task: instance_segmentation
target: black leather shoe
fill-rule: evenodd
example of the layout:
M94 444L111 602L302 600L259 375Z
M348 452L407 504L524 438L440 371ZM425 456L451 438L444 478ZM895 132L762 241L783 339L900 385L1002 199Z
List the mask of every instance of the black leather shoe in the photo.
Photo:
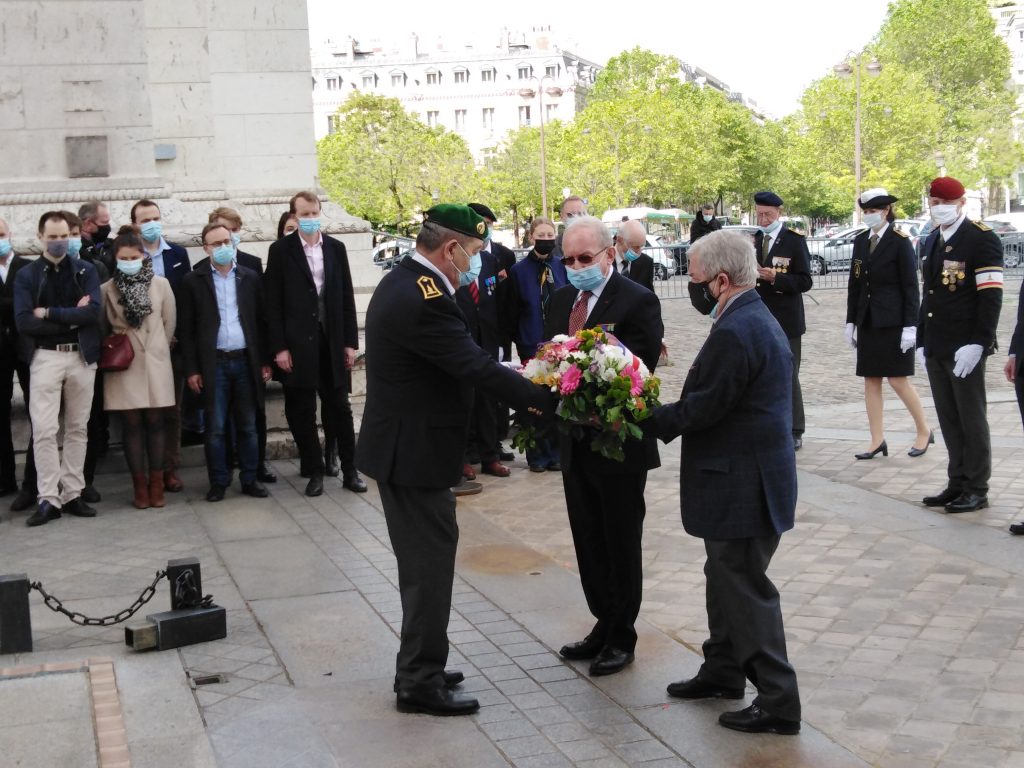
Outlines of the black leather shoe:
M345 474L342 485L345 488L356 493L363 493L367 491L367 485L358 472L353 470L351 473Z
M922 501L924 505L929 507L944 506L960 497L962 492L948 487L938 494L933 496L924 497Z
M876 448L870 451L855 454L855 458L858 460L869 460L874 458L879 453L886 457L888 456L888 450L887 443L884 439Z
M744 688L733 688L721 686L702 680L696 676L691 679L672 683L667 686L667 691L670 696L677 698L693 700L710 698L729 699L743 699L745 694Z
M803 444L802 437L794 436L793 441L794 449L795 453L801 450Z
M221 502L225 497L225 486L213 484L209 489L205 497L206 501L211 502Z
M324 459L326 476L335 477L339 476L341 472L341 466L336 452L332 451L329 451L325 453Z
M774 733L784 735L794 735L800 733L800 721L788 720L771 715L763 710L757 704L753 704L740 711L722 713L719 718L719 723L725 727L735 730L750 733Z
M96 517L97 513L95 509L87 505L81 497L63 503L62 512L79 517L88 517L86 518Z
M241 492L245 495L256 498L265 498L269 496L268 490L257 480L251 483L241 485Z
M590 666L589 671L590 676L603 676L618 673L634 661L634 653L621 650L611 646L605 646Z
M100 493L91 485L86 485L81 494L81 499L85 502L89 504L99 503L102 499Z
M438 716L456 716L473 714L479 710L479 703L477 699L458 693L454 693L446 688L438 688L428 691L419 691L415 692L405 691L399 692L397 696L397 708L399 712L408 713L420 713Z
M310 478L305 489L305 495L309 497L316 497L322 495L323 491L323 477L319 475L313 475Z
M30 527L34 527L43 525L62 516L61 511L49 502L45 501L41 501L38 505L37 509L26 521L26 525Z
M259 464L257 471L257 480L263 483L277 483L277 477L268 461L264 461Z
M929 437L925 444L924 448L919 449L913 446L908 451L908 456L913 457L918 457L924 455L927 451L929 446L935 443L934 431L933 430L929 432Z
M989 506L987 497L971 493L964 492L956 499L946 504L944 508L949 513L958 513L974 511L986 508Z
M443 673L444 684L447 689L453 689L462 683L465 678L463 673L458 670L445 670ZM393 692L398 693L398 680L396 675L393 687Z
M19 512L24 511L36 504L38 492L34 489L29 489L23 488L11 503L9 507L10 511L15 512Z
M602 650L603 642L599 639L589 636L583 640L567 644L562 647L559 652L561 657L568 660L588 660L596 658Z
M1016 535L1024 535L1024 522L1020 523L1014 523L1009 526L1009 533Z

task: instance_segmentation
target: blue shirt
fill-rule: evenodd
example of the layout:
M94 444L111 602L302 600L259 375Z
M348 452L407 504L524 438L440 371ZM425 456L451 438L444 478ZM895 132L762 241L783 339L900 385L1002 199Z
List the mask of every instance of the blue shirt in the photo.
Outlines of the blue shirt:
M165 239L161 236L157 250L152 252L147 249L146 254L151 258L155 275L166 277L164 261L164 252L170 248ZM148 247L148 243L144 242L144 247Z
M217 339L217 349L223 351L232 351L246 348L246 342L239 315L237 300L236 276L237 268L233 265L227 275L223 275L215 267L211 268L220 319L220 323Z

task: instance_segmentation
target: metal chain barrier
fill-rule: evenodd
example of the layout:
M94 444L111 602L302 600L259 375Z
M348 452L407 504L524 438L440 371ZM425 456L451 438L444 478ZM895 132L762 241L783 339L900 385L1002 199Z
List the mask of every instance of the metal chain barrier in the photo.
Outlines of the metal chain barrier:
M45 605L53 611L65 615L74 623L81 626L109 626L124 622L131 617L147 603L152 599L155 594L158 583L167 576L166 571L158 571L151 584L146 587L130 607L115 614L99 618L93 618L76 611L71 611L65 608L62 601L45 590L40 582L31 582L29 588L37 591L43 596Z

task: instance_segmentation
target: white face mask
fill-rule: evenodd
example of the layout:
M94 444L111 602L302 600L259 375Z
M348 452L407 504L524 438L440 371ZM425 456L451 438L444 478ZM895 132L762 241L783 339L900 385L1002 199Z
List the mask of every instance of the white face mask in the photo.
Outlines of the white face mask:
M941 205L935 205L930 207L930 216L935 223L940 226L946 226L955 222L959 216L958 206L954 204L943 204Z
M862 219L863 223L870 228L874 229L881 225L884 219L883 213L878 212L874 212L872 213L867 213L863 214Z

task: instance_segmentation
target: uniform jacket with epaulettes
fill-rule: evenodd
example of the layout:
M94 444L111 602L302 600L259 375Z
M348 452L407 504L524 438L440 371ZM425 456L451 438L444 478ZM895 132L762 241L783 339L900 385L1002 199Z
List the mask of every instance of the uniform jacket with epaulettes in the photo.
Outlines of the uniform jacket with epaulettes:
M915 253L907 234L897 229L890 223L877 242L874 252L870 251L871 230L862 231L854 240L849 277L846 322L857 326L877 329L895 327L913 327L917 324L920 302L920 295Z

